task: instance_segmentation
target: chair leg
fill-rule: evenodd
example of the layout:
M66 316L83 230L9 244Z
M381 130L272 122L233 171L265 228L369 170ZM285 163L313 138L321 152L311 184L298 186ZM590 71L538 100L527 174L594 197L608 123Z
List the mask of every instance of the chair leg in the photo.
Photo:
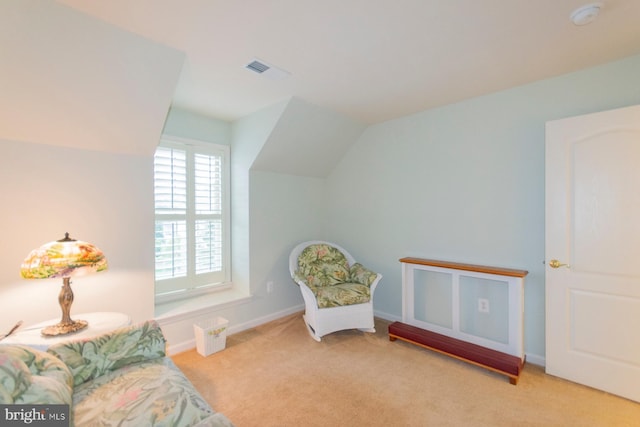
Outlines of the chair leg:
M307 321L306 316L307 315L303 315L303 319L309 333L314 340L318 342L321 342L321 337L317 335L317 334L309 324Z

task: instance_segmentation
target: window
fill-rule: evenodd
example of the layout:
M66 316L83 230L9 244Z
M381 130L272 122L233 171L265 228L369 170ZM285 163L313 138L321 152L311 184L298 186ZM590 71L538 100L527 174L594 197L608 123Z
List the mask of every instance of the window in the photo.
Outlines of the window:
M155 277L157 302L186 297L206 291L228 286L230 281L229 237L228 168L228 147L215 144L164 137L157 149L154 158L155 243Z

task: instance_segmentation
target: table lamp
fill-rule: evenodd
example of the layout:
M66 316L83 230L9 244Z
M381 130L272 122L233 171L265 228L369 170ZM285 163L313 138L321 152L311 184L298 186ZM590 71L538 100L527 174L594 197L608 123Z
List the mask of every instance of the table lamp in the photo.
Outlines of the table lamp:
M63 239L47 243L29 253L21 265L21 276L26 279L41 279L63 277L63 283L58 299L62 312L62 319L58 324L45 327L40 333L44 336L58 336L80 331L88 326L88 322L83 320L72 320L70 316L70 309L74 298L70 278L107 270L107 261L102 251L90 243L69 238L69 233L66 233Z

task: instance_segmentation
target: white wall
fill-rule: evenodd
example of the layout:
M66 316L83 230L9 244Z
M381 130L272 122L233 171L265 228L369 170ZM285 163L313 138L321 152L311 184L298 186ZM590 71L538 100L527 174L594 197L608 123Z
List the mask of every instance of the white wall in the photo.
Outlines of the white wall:
M375 295L375 310L392 318L401 316L401 273L399 257L411 256L524 269L529 271L525 284L525 352L542 363L545 354L544 337L544 124L548 120L640 103L640 55L621 61L427 111L369 127L327 180L327 237L346 246L358 260L385 275Z
M0 231L5 243L0 246L0 331L22 319L26 325L62 315L57 301L61 280L26 281L19 278L19 265L30 250L70 232L72 237L93 243L104 251L110 266L108 272L76 279L72 286L76 295L71 314L92 311L122 311L137 321L153 317L153 164L152 159L183 63L184 53L113 26L56 2L35 1L0 2L0 50L7 59L0 69L0 145L2 152L0 159Z
M71 315L96 311L116 311L128 313L134 322L153 317L153 219L152 160L144 156L108 153L2 140L0 162L0 192L2 199L0 210L0 233L4 242L0 247L0 330L7 330L20 319L26 325L50 319L60 319L61 313L58 301L61 279L23 280L19 274L21 262L30 251L49 241L61 239L66 231L74 238L91 242L104 251L109 263L108 272L76 278L72 285L75 295Z
M291 175L325 178L345 154L356 139L362 133L366 126L355 121L343 115L324 108L319 107L294 97L288 101L285 109L278 118L277 124L273 128L255 160L252 164L251 169Z

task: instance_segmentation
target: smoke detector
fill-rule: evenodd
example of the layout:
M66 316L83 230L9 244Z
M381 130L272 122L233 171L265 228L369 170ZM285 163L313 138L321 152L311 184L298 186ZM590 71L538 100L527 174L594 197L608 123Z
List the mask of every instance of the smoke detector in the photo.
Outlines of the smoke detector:
M290 76L290 73L284 70L270 64L262 60L255 58L245 65L244 68L251 71L273 80L278 80L283 79Z
M586 25L594 21L598 16L603 6L604 3L598 2L583 6L573 11L570 16L570 20L576 25L579 26Z

